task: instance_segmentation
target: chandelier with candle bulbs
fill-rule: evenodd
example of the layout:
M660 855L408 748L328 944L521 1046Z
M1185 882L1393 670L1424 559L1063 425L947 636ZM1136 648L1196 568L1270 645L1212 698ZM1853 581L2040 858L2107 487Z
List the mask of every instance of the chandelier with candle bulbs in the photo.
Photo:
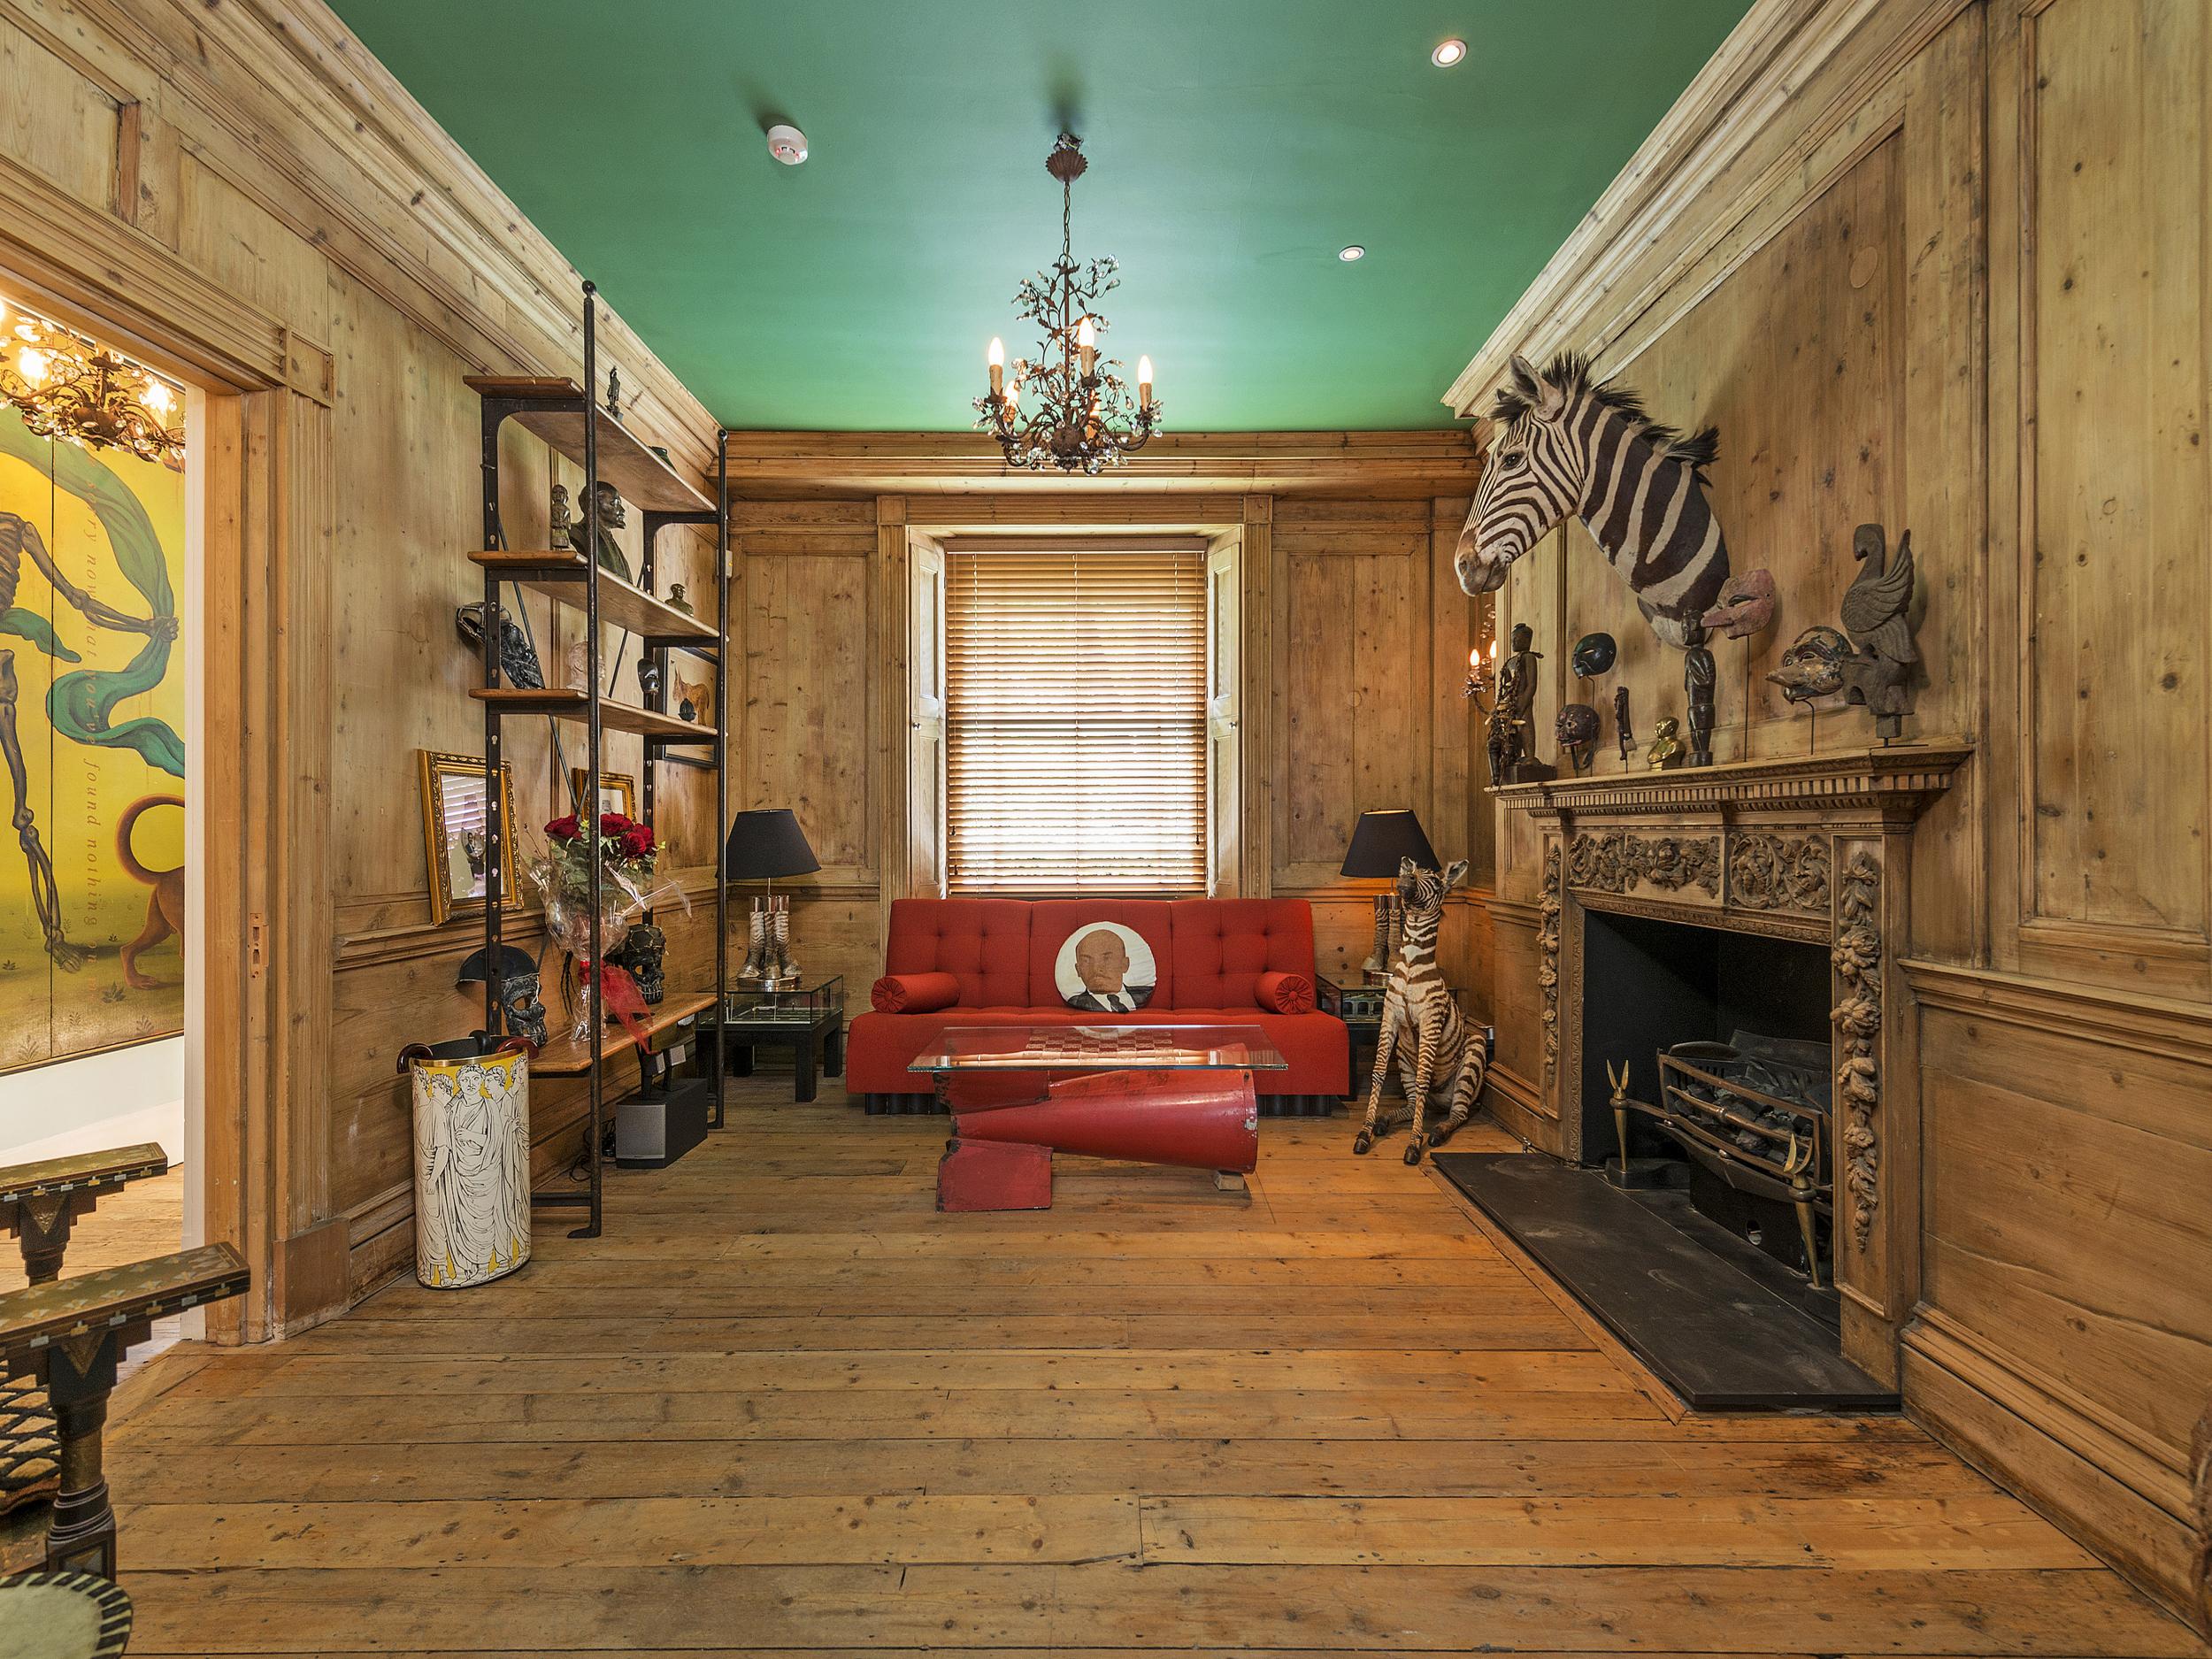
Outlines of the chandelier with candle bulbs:
M20 411L27 427L38 436L67 440L88 448L111 447L180 472L186 447L182 432L169 423L182 411L179 388L140 365L59 324L14 306L0 305L0 398Z
M1117 261L1108 257L1079 263L1071 255L1071 185L1087 168L1078 137L1063 132L1047 160L1047 170L1064 187L1063 250L1052 267L1021 280L1014 303L1019 317L1042 332L1036 357L1017 358L1009 373L1002 341L994 337L988 353L989 391L975 401L979 427L992 434L1010 465L1094 474L1144 445L1157 426L1160 405L1154 396L1151 359L1140 357L1133 401L1118 359L1100 356L1099 341L1110 326L1096 304L1118 284Z

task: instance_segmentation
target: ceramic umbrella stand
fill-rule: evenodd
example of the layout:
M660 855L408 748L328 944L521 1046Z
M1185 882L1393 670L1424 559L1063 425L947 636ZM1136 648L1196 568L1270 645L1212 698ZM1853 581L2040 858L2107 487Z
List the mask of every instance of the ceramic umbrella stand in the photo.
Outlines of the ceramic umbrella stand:
M480 1034L437 1045L412 1044L400 1053L400 1067L411 1073L413 1109L417 1274L420 1284L432 1288L461 1288L487 1282L511 1272L528 1260L531 1248L527 1054L518 1040L493 1051Z

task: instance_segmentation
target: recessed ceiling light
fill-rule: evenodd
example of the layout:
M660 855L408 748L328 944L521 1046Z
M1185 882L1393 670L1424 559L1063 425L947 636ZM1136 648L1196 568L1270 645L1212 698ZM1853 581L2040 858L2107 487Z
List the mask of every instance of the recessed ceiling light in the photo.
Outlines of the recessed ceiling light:
M1358 261L1365 257L1366 250L1362 244L1350 244L1340 249L1338 257L1340 261L1348 263Z
M1455 38L1444 40L1435 47L1431 55L1432 64L1440 67L1452 67L1465 58L1468 50L1465 41Z

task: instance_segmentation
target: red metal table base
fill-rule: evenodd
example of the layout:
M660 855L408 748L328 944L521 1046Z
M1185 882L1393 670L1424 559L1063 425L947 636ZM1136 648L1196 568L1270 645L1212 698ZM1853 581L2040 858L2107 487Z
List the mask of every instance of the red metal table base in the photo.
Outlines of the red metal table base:
M954 1111L952 1139L940 1164L938 1209L951 1212L1051 1207L1051 1156L1054 1151L1242 1174L1257 1167L1257 1106L1250 1071L1118 1071L1080 1075L1050 1082L1041 1100Z

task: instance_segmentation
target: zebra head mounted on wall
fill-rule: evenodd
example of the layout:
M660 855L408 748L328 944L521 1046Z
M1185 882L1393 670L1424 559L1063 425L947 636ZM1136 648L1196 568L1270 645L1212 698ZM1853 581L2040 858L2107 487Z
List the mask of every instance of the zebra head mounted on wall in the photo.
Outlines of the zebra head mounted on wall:
M1701 616L1713 604L1730 572L1724 540L1707 499L1705 471L1717 455L1717 431L1709 426L1689 437L1650 421L1635 393L1612 384L1593 384L1586 357L1563 351L1540 373L1517 354L1489 414L1498 430L1455 552L1460 585L1470 595L1491 592L1503 585L1509 568L1571 513L1581 518L1663 641L1679 648L1701 637Z

